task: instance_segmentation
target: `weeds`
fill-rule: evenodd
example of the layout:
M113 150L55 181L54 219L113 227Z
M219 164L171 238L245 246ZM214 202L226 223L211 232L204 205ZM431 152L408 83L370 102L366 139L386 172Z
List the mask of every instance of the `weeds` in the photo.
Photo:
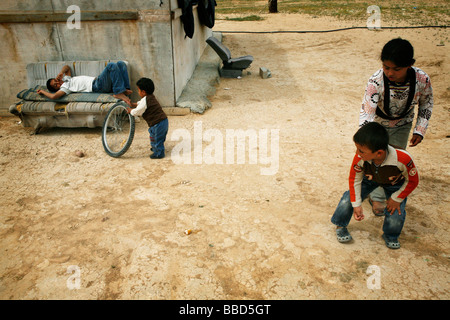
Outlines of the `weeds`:
M260 16L256 15L249 15L251 16L239 17L235 17L231 18L227 17L225 18L226 20L241 21L260 21L265 19Z
M354 20L365 21L368 17L367 8L371 5L376 5L380 7L383 21L394 21L400 23L405 22L412 25L430 24L439 25L450 25L450 0L437 0L433 1L425 0L415 0L411 1L403 0L391 1L393 0L379 0L375 1L359 0L278 0L278 11L281 13L300 13L315 16L329 16L345 20ZM268 0L261 1L257 0L216 0L217 4L216 11L218 15L230 20L249 21L264 20L259 15L264 14L268 14ZM244 15L244 17L238 18L231 18L225 17L229 14L235 14Z

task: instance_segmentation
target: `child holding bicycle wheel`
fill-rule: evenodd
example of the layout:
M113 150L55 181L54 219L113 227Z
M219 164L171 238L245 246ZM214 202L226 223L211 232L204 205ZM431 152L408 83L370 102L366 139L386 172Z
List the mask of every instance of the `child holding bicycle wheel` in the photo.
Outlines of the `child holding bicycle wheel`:
M139 95L142 99L136 103L130 101L129 104L133 109L129 109L129 113L134 116L142 116L149 126L150 141L151 149L154 153L150 155L150 159L160 159L165 157L165 151L164 142L165 142L168 130L168 119L158 101L153 93L155 88L152 80L148 78L141 78L136 83Z

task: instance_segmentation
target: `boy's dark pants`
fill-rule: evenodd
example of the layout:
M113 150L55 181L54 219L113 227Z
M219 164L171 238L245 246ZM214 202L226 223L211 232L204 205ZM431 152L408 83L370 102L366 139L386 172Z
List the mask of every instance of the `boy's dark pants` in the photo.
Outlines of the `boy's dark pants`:
M129 81L127 68L126 64L122 61L118 61L117 63L112 62L108 63L104 70L102 72L94 81L92 89L93 89L93 92L106 93L112 92L115 94L123 93L126 89L130 89L130 85Z
M406 215L405 207L407 199L405 197L400 206L401 212L400 216L397 210L391 215L385 208L384 213L385 217L383 227L383 232L389 240L396 241L398 238L402 230ZM331 219L331 222L336 225L342 227L347 227L353 215L353 208L350 199L350 194L347 190L343 195ZM361 198L363 200L375 189L379 186L376 182L369 181L365 176L361 184ZM391 194L395 192L401 188L402 184L394 185L382 186L386 195L386 199L390 198Z
M148 129L150 136L150 143L153 150L153 155L159 157L164 157L165 155L165 149L164 144L168 130L168 120L167 118L152 126Z

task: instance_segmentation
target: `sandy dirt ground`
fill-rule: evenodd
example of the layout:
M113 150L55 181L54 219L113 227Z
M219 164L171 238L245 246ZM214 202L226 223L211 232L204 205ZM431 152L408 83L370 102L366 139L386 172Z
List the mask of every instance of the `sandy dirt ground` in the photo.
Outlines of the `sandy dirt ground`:
M23 128L16 117L0 118L0 204L0 299L449 299L449 213L450 144L449 31L445 29L402 29L377 31L355 30L327 33L287 34L224 34L224 42L235 56L250 54L256 59L242 79L221 79L211 100L213 107L204 113L169 117L170 127L166 142L167 156L161 160L151 160L146 123L137 123L135 138L129 151L119 159L110 157L102 150L101 129L52 129L33 136L31 128ZM419 146L409 149L419 169L421 182L408 200L406 222L400 240L402 247L398 250L387 249L381 237L383 218L373 216L367 201L363 204L366 217L362 222L351 221L349 229L355 239L349 244L338 244L330 219L342 194L348 188L347 177L355 148L351 138L358 127L359 110L367 80L381 65L378 56L385 42L399 36L409 39L416 49L416 65L431 75L435 104L426 138ZM324 30L366 24L297 15L273 14L258 22L217 21L214 30ZM275 151L269 161L246 145L244 164L225 160L227 135L230 129L250 130L258 136L257 150ZM180 146L179 133L191 135L192 151L184 150L182 161L174 155ZM269 68L272 78L261 79L259 67ZM211 157L223 153L223 163L210 163ZM85 157L76 157L76 150L83 150ZM206 135L214 132L214 145Z

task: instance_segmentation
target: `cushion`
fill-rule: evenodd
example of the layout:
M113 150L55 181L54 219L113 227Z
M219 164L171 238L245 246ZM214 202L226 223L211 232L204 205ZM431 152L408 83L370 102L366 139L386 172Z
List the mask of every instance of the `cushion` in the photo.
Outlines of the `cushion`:
M37 85L33 88L21 90L17 95L17 98L29 101L49 101L61 103L76 102L97 102L106 103L117 102L120 100L116 98L111 94L105 93L72 93L68 95L65 95L59 99L53 100L46 97L37 93L39 89L48 91L45 85Z

